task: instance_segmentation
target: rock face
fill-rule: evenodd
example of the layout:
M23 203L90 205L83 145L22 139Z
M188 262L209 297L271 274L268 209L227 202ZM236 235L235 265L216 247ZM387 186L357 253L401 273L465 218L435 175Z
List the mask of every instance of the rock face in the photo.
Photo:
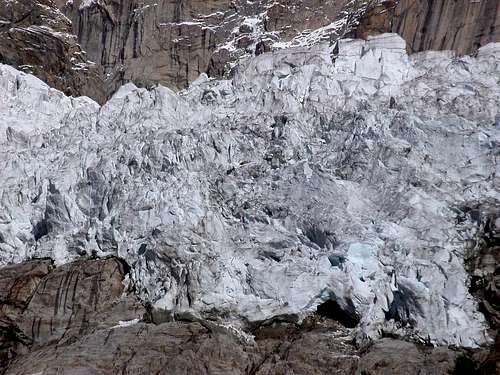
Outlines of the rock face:
M472 242L473 246L469 253L467 260L468 269L472 276L470 291L480 302L479 308L484 314L490 324L491 332L491 337L496 337L495 343L492 348L489 356L481 368L486 373L500 373L500 337L499 333L500 325L500 215L500 206L495 202L484 202L480 204L472 204L465 207L467 217L476 222L479 230L476 233Z
M311 46L324 41L332 41L348 33L365 39L369 35L387 32L397 32L407 41L409 52L450 49L462 54L475 52L483 44L500 41L500 5L497 0L445 0L441 1L415 0L386 1L364 0L280 0L276 1L216 0L205 1L155 0L36 0L0 0L0 35L2 42L0 49L0 62L15 66L38 77L69 95L87 95L102 104L123 84L130 82L142 87L150 87L159 83L176 90L185 88L204 72L213 77L224 77L232 74L239 61L261 53L293 46Z
M428 50L454 50L461 54L472 53L482 46L490 42L500 42L500 3L496 0L453 0L431 1L423 0L419 1L407 0L401 0L397 6L392 24L392 31L400 34L408 43L409 48L412 52Z
M352 327L359 346L388 334L427 343L475 347L488 343L487 324L469 290L464 260L479 224L470 218L459 219L468 202L499 202L496 151L499 141L499 44L490 44L480 49L476 57L454 58L450 52L429 52L408 57L403 39L391 33L363 40L343 40L333 63L329 45L294 48L260 55L241 65L231 80L200 79L179 95L162 86L149 91L130 84L121 88L103 108L86 98L70 99L40 83L38 79L1 65L0 137L1 191L0 258L5 265L34 257L49 257L61 265L85 255L117 256L127 262L137 295L163 318L213 319L242 331L278 317L297 324L326 303L337 318Z
M30 261L20 265L13 265L2 268L0 279L0 312L1 316L0 345L0 368L5 370L9 362L17 355L52 344L64 346L74 342L83 336L114 326L121 320L125 321L141 318L144 313L143 306L127 295L123 282L125 273L123 263L113 258L98 260L82 260L56 268L52 264L50 260Z
M62 91L66 94L75 96L84 95L89 96L102 103L107 97L107 90L103 82L101 69L87 59L85 53L77 42L77 38L72 33L71 21L59 11L51 0L23 0L9 1L1 0L0 6L0 62L18 67L25 72L34 74L50 85Z
M19 265L2 267L0 277L0 371L4 372L9 363L17 354L25 352L26 348L33 342L30 337L24 334L17 324L21 317L29 302L40 282L53 268L50 260L40 261L29 262Z
M77 0L73 1L51 0L33 1L29 0L9 1L0 1L0 19L2 23L2 36L5 41L0 50L0 62L16 66L36 75L51 85L69 94L87 95L102 103L124 83L131 81L138 85L146 87L159 83L174 89L184 88L201 74L207 72L214 76L229 74L237 61L283 42L295 44L311 43L339 36L352 26L366 7L366 1L335 0L326 2L315 0L299 1L291 0L271 1L263 0L249 2L245 0L189 1L170 0L152 1Z
M114 76L118 85L131 81L141 86L150 86L157 83L176 89L185 88L203 73L208 72L212 75L221 76L229 73L237 60L254 54L259 43L271 45L277 42L287 42L300 35L305 30L314 30L331 24L345 15L341 13L348 0L322 1L314 0L300 1L292 0L272 1L262 0L251 2L244 0L231 1L227 0L207 1L150 0L144 1L131 0L119 1L88 1L76 0L65 5L60 9L72 19L73 32L90 59L103 67L107 76ZM364 1L355 1L357 8L363 8ZM340 23L332 32L341 33Z
M500 3L496 0L442 0L438 1L418 0L400 0L398 1L385 1L366 12L361 19L354 33L358 37L364 38L375 33L392 32L398 33L407 41L408 51L411 53L428 50L453 50L461 55L475 52L479 48L487 43L500 41Z

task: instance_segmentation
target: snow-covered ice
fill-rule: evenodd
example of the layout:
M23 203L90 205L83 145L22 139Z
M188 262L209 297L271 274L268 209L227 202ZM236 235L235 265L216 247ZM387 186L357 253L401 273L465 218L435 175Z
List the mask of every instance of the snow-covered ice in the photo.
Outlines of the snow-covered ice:
M297 47L260 55L239 65L233 80L212 80L203 77L179 95L161 86L150 91L128 84L101 108L88 98L68 98L35 78L0 64L0 263L18 262L31 257L49 256L62 264L85 254L118 255L132 267L130 276L142 298L173 312L225 317L231 326L287 314L299 319L330 298L359 317L358 338L376 337L389 332L445 344L476 346L487 340L485 321L468 291L463 259L469 233L456 225L457 212L470 201L499 200L498 179L500 44L483 46L475 57L456 58L450 52L429 52L408 56L402 39L389 33L365 41L344 40L332 63L331 46Z

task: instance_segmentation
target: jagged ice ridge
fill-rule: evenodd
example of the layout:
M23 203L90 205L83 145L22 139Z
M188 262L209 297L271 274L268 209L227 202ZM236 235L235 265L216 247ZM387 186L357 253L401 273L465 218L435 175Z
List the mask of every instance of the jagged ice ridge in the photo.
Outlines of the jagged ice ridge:
M485 321L468 291L463 258L476 229L472 223L456 225L458 209L469 201L499 200L498 147L500 143L500 43L483 46L475 57L455 58L451 52L426 52L407 56L404 41L396 35L385 34L366 40L340 40L336 56L328 45L284 49L244 61L232 80L211 80L203 76L179 94L160 86L148 91L127 83L102 107L86 97L69 98L33 77L0 64L0 264L19 262L31 257L50 257L63 264L85 254L118 255L131 266L130 276L141 298L173 313L201 316L241 325L280 316L299 319L331 299L359 323L355 332L360 340L380 337L384 332L445 344L476 346L487 341Z

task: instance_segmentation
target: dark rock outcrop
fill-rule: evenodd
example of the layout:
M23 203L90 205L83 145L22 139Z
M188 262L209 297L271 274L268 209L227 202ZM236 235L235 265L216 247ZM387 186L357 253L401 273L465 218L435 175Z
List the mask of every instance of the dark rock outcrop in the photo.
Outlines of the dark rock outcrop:
M470 290L479 302L479 308L489 322L491 330L490 334L495 340L489 354L480 367L481 371L488 374L500 374L500 204L494 201L471 205L463 208L464 215L460 219L473 221L480 229L477 234L475 243L472 247L468 259L468 269L471 275L471 283Z
M396 1L385 1L365 14L355 32L356 36L365 38L369 35L376 33L393 32L400 34L407 42L408 52L412 53L428 50L454 50L460 55L472 53L485 44L500 41L500 2L496 0L402 0Z
M430 375L447 374L453 369L456 356L456 353L446 348L429 348L418 346L412 343L391 339L385 338L374 344L361 359L358 373L368 375L397 374L423 374Z
M30 350L48 345L66 345L93 332L114 326L121 320L130 320L141 316L145 313L142 305L128 295L123 283L125 275L124 265L115 258L97 260L81 260L54 269L51 260L35 260L20 264L2 268L0 275L0 368L5 367L16 355L25 353Z
M86 54L77 42L77 38L72 34L72 25L70 20L57 8L52 0L20 0L15 2L9 1L0 1L0 62L14 66L28 73L34 74L50 85L62 91L68 95L78 96L82 95L89 96L102 103L107 97L108 93L100 67L88 60Z
M17 354L26 352L27 348L32 344L32 339L24 334L17 324L22 319L22 315L25 310L43 278L50 273L53 267L51 260L39 260L2 268L0 274L0 373Z
M466 54L471 53L487 43L500 40L500 3L496 0L458 0L426 1L401 0L396 8L395 17L392 27L392 31L399 33L409 44L412 52L427 50L455 50L459 54Z

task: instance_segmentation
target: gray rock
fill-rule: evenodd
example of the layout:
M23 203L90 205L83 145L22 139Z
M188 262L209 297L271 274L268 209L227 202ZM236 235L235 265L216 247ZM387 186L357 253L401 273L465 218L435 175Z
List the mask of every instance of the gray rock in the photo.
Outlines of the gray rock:
M456 353L446 348L433 348L419 347L412 343L384 338L373 345L363 357L357 370L357 374L362 375L379 375L402 374L416 374L429 375L448 374L454 369Z

